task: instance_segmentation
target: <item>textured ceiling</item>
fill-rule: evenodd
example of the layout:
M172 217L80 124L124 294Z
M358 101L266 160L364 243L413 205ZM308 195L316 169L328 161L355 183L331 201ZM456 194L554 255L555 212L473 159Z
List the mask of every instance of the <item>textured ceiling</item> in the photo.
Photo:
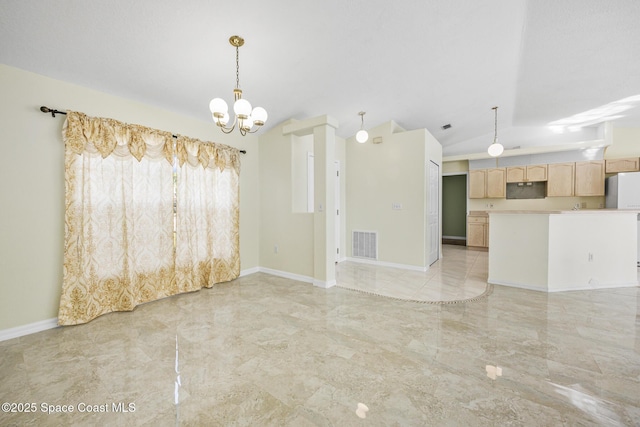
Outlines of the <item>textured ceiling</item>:
M209 121L208 103L212 97L223 97L230 103L235 82L235 52L228 42L229 35L240 34L247 41L240 51L240 81L245 98L269 111L268 127L291 118L302 119L327 114L339 120L338 136L351 137L360 127L359 111L366 110L365 127L371 128L392 119L405 129L426 128L441 142L447 155L483 152L492 140L494 121L492 106L499 106L499 136L506 148L577 141L594 134L587 129L578 133L550 134L548 124L640 93L640 0L405 0L401 2L375 0L275 1L216 2L201 0L56 0L0 0L0 62L5 64ZM613 121L614 125L640 127L640 99ZM449 122L453 127L445 132L440 127ZM212 135L220 132L212 125Z

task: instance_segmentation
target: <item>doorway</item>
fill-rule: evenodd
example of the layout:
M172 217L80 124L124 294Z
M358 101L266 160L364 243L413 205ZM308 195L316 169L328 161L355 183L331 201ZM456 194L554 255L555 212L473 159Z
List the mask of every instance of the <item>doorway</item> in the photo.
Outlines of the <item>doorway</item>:
M453 174L443 175L442 213L443 217L442 226L442 244L451 244L466 245L466 228L467 200L467 173Z
M439 188L440 178L439 180L440 172L439 165L430 160L428 167L429 169L429 182L428 186L429 190L427 212L427 227L429 231L429 236L428 240L429 244L428 253L428 265L431 265L439 259L440 253L440 246L441 242L439 230L440 218L439 214L440 210L440 195Z

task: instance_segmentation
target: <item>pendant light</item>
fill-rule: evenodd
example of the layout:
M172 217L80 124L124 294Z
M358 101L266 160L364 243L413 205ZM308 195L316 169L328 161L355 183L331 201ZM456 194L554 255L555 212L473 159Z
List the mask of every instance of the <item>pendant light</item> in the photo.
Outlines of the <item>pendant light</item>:
M362 111L358 113L361 117L361 126L360 130L356 133L356 138L357 142L361 143L365 143L368 139L368 133L364 128L364 116L367 112Z
M501 155L504 151L504 147L498 142L497 133L497 113L498 107L496 106L492 108L495 112L495 127L494 138L493 142L488 148L488 154L493 157L497 157Z

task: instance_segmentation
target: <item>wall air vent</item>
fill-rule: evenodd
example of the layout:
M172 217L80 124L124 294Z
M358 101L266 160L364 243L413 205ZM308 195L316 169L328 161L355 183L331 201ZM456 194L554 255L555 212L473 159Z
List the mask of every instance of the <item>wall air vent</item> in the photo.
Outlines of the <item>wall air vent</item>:
M354 230L352 233L352 257L364 258L374 260L378 260L377 241L378 243L377 232L373 231L362 231Z

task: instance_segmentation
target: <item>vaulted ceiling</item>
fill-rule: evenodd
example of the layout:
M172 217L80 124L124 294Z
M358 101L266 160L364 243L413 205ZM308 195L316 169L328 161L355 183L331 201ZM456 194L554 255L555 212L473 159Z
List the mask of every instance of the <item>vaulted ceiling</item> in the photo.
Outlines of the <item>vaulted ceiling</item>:
M198 0L56 0L0 0L0 63L157 106L206 121L211 120L207 105L212 97L223 97L230 103L235 82L235 51L227 39L236 33L246 39L240 50L240 82L246 99L270 112L267 128L290 118L302 119L327 114L339 120L338 136L349 138L360 128L359 111L366 111L365 127L370 128L391 120L407 130L426 128L443 144L445 156L484 152L494 136L493 106L499 106L498 133L506 148L576 142L593 137L595 125L610 119L615 126L640 127L640 1L634 0L409 0L398 2L375 0L341 0L307 1L295 0L227 2ZM573 125L571 133L566 126L549 129L549 124L561 120ZM591 116L567 119L590 110ZM212 139L219 132L212 124Z

